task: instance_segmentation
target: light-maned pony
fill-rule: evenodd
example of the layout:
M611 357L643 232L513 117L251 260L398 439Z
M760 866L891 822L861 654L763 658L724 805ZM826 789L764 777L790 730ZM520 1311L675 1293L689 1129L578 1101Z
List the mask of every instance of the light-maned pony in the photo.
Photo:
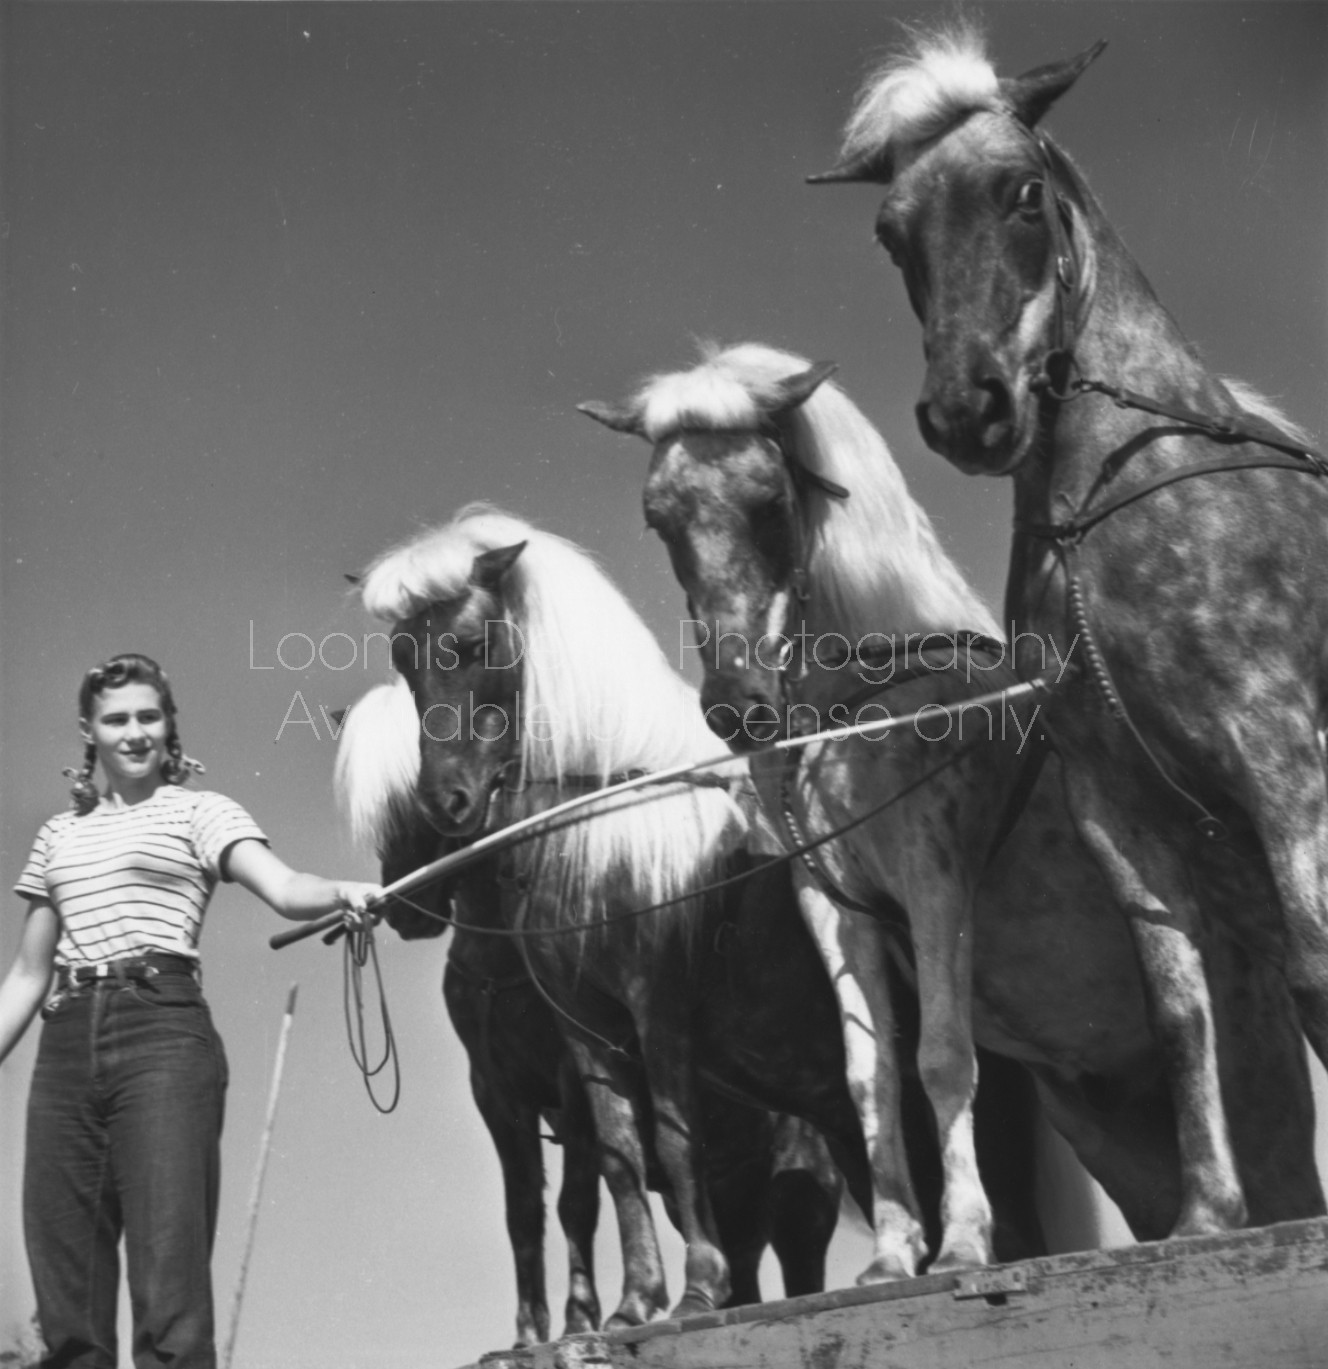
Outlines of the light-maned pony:
M699 719L694 693L669 668L651 634L589 557L569 543L486 507L473 507L374 562L362 579L368 609L393 623L393 660L400 674L396 711L412 741L384 751L382 781L366 778L360 823L404 800L448 840L461 840L622 776L713 756L716 744ZM695 1037L713 1005L698 1005L692 983L706 959L693 933L723 908L696 890L728 874L747 841L747 823L724 787L704 782L668 785L659 796L612 801L589 821L564 825L516 850L503 868L510 887L526 890L507 919L538 935L524 946L528 969L558 1003L560 1022L590 1097L624 1242L625 1296L610 1325L644 1321L665 1307L664 1278L645 1200L647 1130L687 1246L686 1279L679 1313L723 1304L731 1288L702 1166L707 1153L698 1070L713 1067L726 1047ZM786 1093L831 1136L849 1170L860 1139L842 1080L832 1077ZM798 1047L818 1059L824 1076L825 1036ZM748 1016L770 1024L780 1006L762 1003ZM418 750L414 776L407 787L409 745ZM709 1157L720 1157L726 1135L714 1134ZM647 917L624 915L673 900ZM803 1225L808 1251L819 1240ZM775 1032L790 1030L786 1013Z

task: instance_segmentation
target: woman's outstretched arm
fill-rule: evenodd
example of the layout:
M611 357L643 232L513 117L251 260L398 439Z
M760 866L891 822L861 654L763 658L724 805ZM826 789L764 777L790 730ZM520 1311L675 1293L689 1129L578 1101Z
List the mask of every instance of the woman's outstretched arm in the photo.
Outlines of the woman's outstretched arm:
M357 881L334 881L312 874L295 871L258 840L245 838L231 846L225 856L225 871L230 878L266 903L282 916L295 921L305 921L341 910L356 914L363 913L368 903L381 893L381 885Z

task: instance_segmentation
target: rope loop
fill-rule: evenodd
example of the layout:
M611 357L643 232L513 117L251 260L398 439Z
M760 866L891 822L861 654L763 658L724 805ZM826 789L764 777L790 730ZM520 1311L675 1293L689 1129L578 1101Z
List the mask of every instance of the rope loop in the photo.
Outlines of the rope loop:
M400 1099L401 1081L400 1062L390 1017L371 919L359 926L348 927L344 938L343 961L343 1010L352 1058L363 1079L370 1100L380 1113L387 1114L395 1110ZM372 967L383 1039L382 1057L376 1064L370 1065L365 1016L364 969L369 963ZM391 1065L392 1088L390 1101L385 1105L378 1100L372 1080Z

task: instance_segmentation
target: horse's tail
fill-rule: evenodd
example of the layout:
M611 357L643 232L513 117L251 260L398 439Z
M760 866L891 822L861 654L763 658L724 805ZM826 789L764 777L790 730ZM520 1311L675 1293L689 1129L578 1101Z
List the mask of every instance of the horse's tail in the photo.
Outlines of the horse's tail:
M406 822L406 814L413 810L420 769L418 721L409 687L402 679L374 687L351 707L343 723L333 775L338 804L355 840L381 853Z

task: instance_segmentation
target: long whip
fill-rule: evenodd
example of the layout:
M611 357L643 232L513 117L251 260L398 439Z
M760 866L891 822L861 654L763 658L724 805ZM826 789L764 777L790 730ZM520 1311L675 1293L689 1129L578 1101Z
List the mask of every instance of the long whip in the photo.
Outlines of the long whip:
M713 757L641 775L572 798L513 823L408 874L386 886L374 907L448 876L525 837L529 833L548 829L582 808L599 806L631 791L680 780L705 769L742 764L745 758L728 751ZM833 728L784 739L767 749L778 752L801 748L817 742L863 736L879 737L927 718L952 717L964 711L1036 696L1046 697L1051 691L1053 671L1049 669L1028 681L947 705L929 704L913 713ZM269 937L269 947L279 949L345 923L345 913L338 911Z
M228 1336L222 1360L223 1369L230 1369L255 1233L264 1178L271 1143L288 1039L296 1003L298 984L291 983L279 1037L268 1100L266 1117L249 1206L245 1244L233 1303Z

